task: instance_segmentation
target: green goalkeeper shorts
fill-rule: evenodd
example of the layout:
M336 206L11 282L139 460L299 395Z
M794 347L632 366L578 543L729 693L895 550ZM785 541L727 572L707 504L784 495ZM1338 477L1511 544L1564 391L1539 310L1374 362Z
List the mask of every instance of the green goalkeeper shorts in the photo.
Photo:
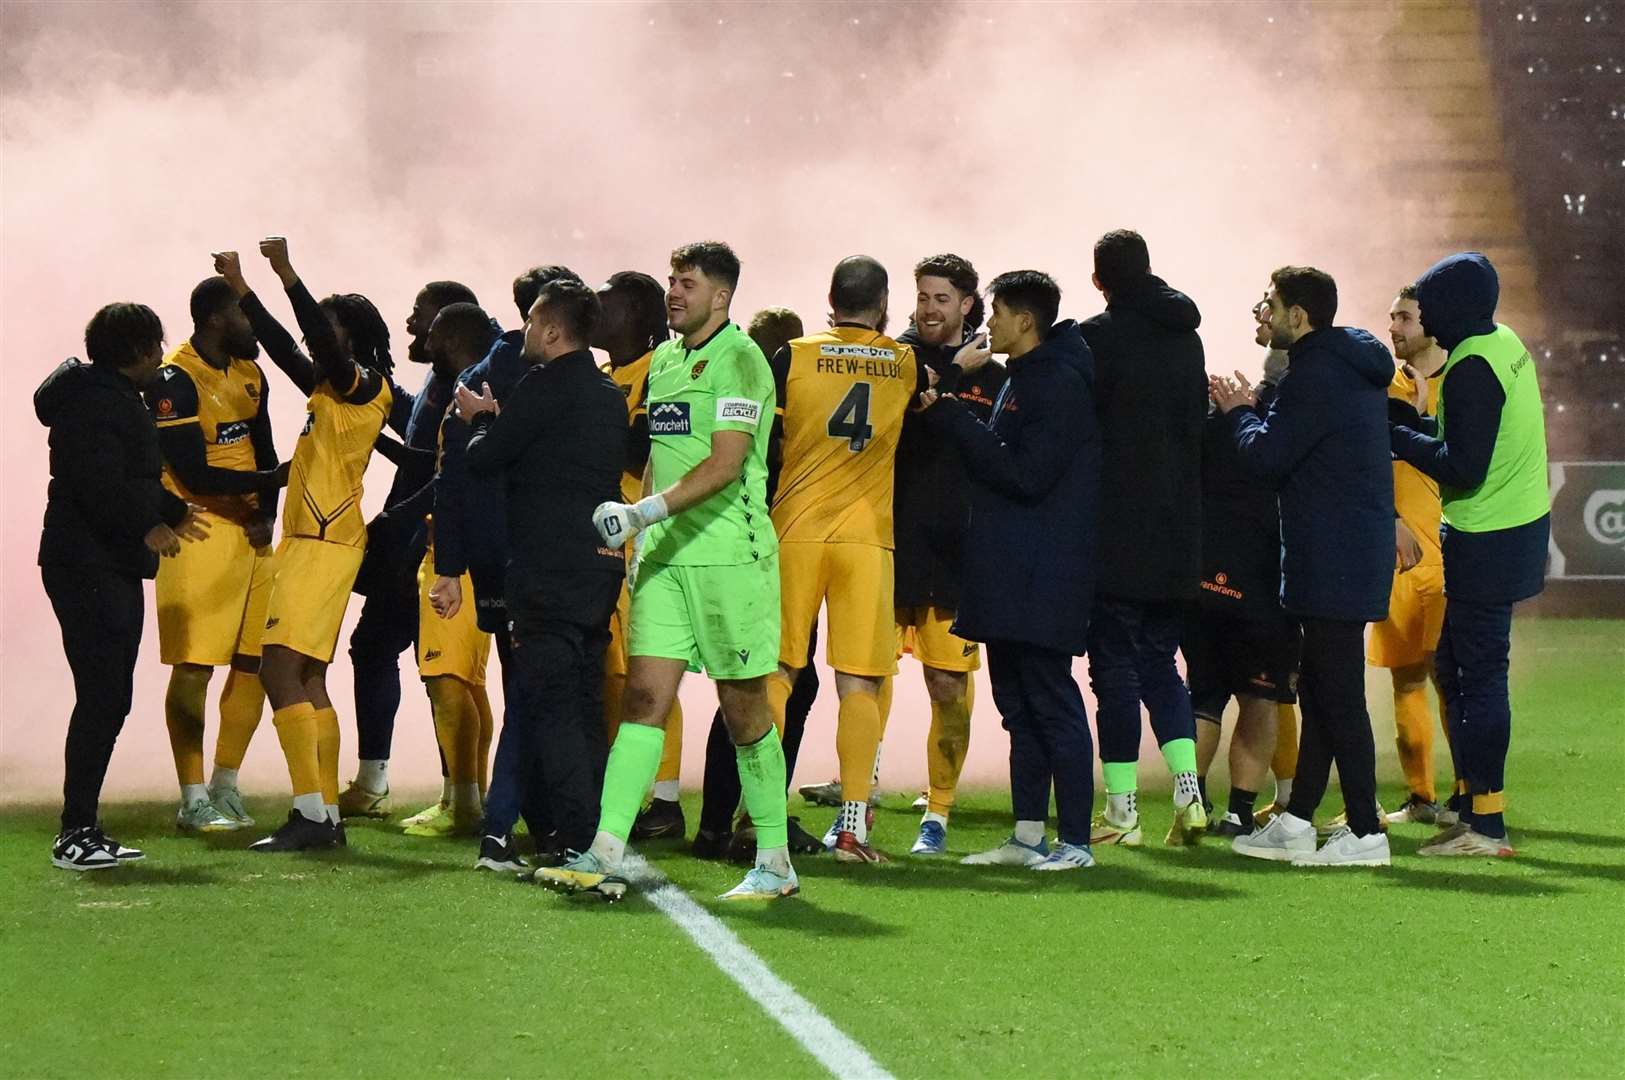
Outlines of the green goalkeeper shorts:
M780 583L777 553L762 560L737 565L695 566L640 562L631 598L629 655L683 660L694 673L703 670L713 680L739 680L765 676L778 668L780 637Z

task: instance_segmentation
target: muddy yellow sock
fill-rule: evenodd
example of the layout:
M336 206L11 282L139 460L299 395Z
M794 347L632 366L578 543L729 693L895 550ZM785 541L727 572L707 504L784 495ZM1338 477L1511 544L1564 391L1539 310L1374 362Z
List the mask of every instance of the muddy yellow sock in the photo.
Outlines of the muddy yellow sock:
M880 713L876 694L865 691L854 691L840 697L836 743L839 762L843 802L869 802L873 770L881 734Z
M929 785L928 796L928 811L946 817L954 804L957 784L967 755L970 735L970 714L967 700L944 703L933 702L931 706L931 724L928 736L927 755Z
M781 671L776 671L766 677L766 691L769 708L775 728L778 732L781 740L786 721L787 706L793 687L792 681Z

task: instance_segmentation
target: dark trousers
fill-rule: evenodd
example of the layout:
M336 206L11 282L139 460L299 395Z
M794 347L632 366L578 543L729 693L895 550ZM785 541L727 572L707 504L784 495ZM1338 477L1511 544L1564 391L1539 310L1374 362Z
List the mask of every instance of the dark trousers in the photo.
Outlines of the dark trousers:
M541 571L513 567L507 576L507 607L512 627L512 688L516 699L506 712L503 738L516 746L522 803L534 795L545 801L550 822L562 847L583 851L591 845L598 823L600 798L608 749L604 726L602 693L604 654L610 639L608 627L619 597L622 578L617 572ZM513 825L493 820L488 806L487 831L503 836Z
M723 834L731 830L733 817L743 795L737 769L736 751L719 708L714 714L707 741L700 829ZM787 784L793 776L796 760L807 720L819 689L819 678L814 660L817 642L817 630L815 626L810 636L807 662L798 674L787 703L785 728L782 741L786 764Z
M1067 653L1018 642L987 642L986 651L992 694L1010 739L1011 808L1017 821L1047 821L1052 778L1054 783L1059 839L1069 844L1088 845L1093 794L1093 748L1084 701L1072 674L1072 656Z
M1374 741L1365 698L1365 622L1301 618L1304 639L1297 698L1302 719L1299 754L1288 812L1310 821L1325 794L1334 762L1338 771L1349 826L1356 835L1365 836L1378 831Z
M1176 667L1175 656L1182 640L1185 606L1176 602L1146 602L1100 597L1095 601L1088 633L1089 680L1097 701L1097 724L1102 762L1137 762L1141 738L1141 704L1145 705L1158 746L1179 738L1195 739L1195 722L1189 692Z
M1451 597L1447 603L1443 627L1435 655L1436 675L1448 730L1456 775L1465 781L1471 795L1503 791L1511 722L1508 680L1512 604L1479 602Z
M61 628L64 650L72 676L76 700L68 724L65 748L64 803L60 822L64 831L97 824L99 798L114 745L132 705L133 678L144 622L144 597L141 579L103 568L49 565L41 568L43 583Z
M398 657L415 643L418 629L419 599L416 577L399 570L381 576L366 599L348 645L353 673L358 758L370 761L390 758L394 723L402 696Z

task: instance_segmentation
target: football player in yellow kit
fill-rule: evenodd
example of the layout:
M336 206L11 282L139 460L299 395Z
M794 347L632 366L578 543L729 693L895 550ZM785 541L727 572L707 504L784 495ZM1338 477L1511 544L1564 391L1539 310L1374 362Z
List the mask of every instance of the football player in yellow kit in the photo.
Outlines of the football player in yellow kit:
M287 477L278 467L268 414L268 387L256 361L260 347L229 281L219 275L202 281L190 295L193 334L165 357L156 382L147 392L164 458L163 483L171 492L198 506L210 532L161 564L155 585L161 661L172 668L164 710L181 793L176 827L189 832L227 831L252 824L237 790L236 775L261 715L265 696L258 676L261 633L270 581L270 544L275 512L275 490ZM221 697L213 785L204 786L205 699L214 667L230 665Z
M837 751L841 768L842 806L834 829L833 851L841 861L872 863L886 861L868 842L868 810L872 773L882 730L880 685L896 671L896 635L893 602L893 500L895 456L904 416L920 387L913 350L883 335L890 287L884 266L864 255L841 260L832 277L829 299L834 321L829 330L793 340L771 359L784 429L772 519L780 541L781 617L780 668L768 681L769 701L781 730L797 671L807 663L808 636L821 606L828 610L827 658L835 672L839 701Z
M237 274L233 285L258 337L272 359L307 397L306 419L293 458L265 621L261 674L289 770L295 803L284 826L250 846L255 850L273 852L332 846L345 842L337 808L339 724L324 682L367 537L360 504L364 472L393 401L388 327L371 303L357 294L338 294L317 303L291 265L286 239L269 236L259 247L284 287L311 353L308 359ZM232 255L216 256L222 274Z
M1441 813L1435 788L1432 757L1434 716L1428 705L1426 689L1434 670L1434 654L1443 625L1446 604L1440 533L1442 509L1438 482L1397 458L1394 462L1396 564L1387 619L1371 627L1367 650L1370 665L1389 669L1393 686L1397 750L1409 793L1403 806L1386 816L1389 823L1437 823ZM1396 358L1401 361L1389 390L1390 397L1414 405L1421 416L1433 416L1438 401L1438 380L1448 356L1422 328L1415 286L1407 285L1390 308L1390 335ZM1456 823L1447 808L1443 825ZM1453 795L1466 788L1459 783Z

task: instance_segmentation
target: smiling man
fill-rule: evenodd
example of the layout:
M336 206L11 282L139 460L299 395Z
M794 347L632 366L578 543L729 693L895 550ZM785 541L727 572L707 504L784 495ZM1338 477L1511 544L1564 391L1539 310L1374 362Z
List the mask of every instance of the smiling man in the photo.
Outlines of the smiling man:
M648 387L650 451L642 499L633 504L606 501L592 515L605 544L613 549L635 541L628 672L620 726L606 767L598 832L588 851L573 855L562 867L538 871L538 882L569 891L592 891L614 900L627 890L620 867L634 819L659 766L667 716L685 671L704 671L714 680L726 724L736 747L745 806L757 830L757 865L724 899L774 899L799 890L787 847L785 760L766 694L765 677L778 668L780 636L778 544L766 503L767 455L775 397L773 375L759 348L728 316L741 265L730 247L715 241L686 245L673 252L667 297L668 323L681 337L660 344L651 360Z

